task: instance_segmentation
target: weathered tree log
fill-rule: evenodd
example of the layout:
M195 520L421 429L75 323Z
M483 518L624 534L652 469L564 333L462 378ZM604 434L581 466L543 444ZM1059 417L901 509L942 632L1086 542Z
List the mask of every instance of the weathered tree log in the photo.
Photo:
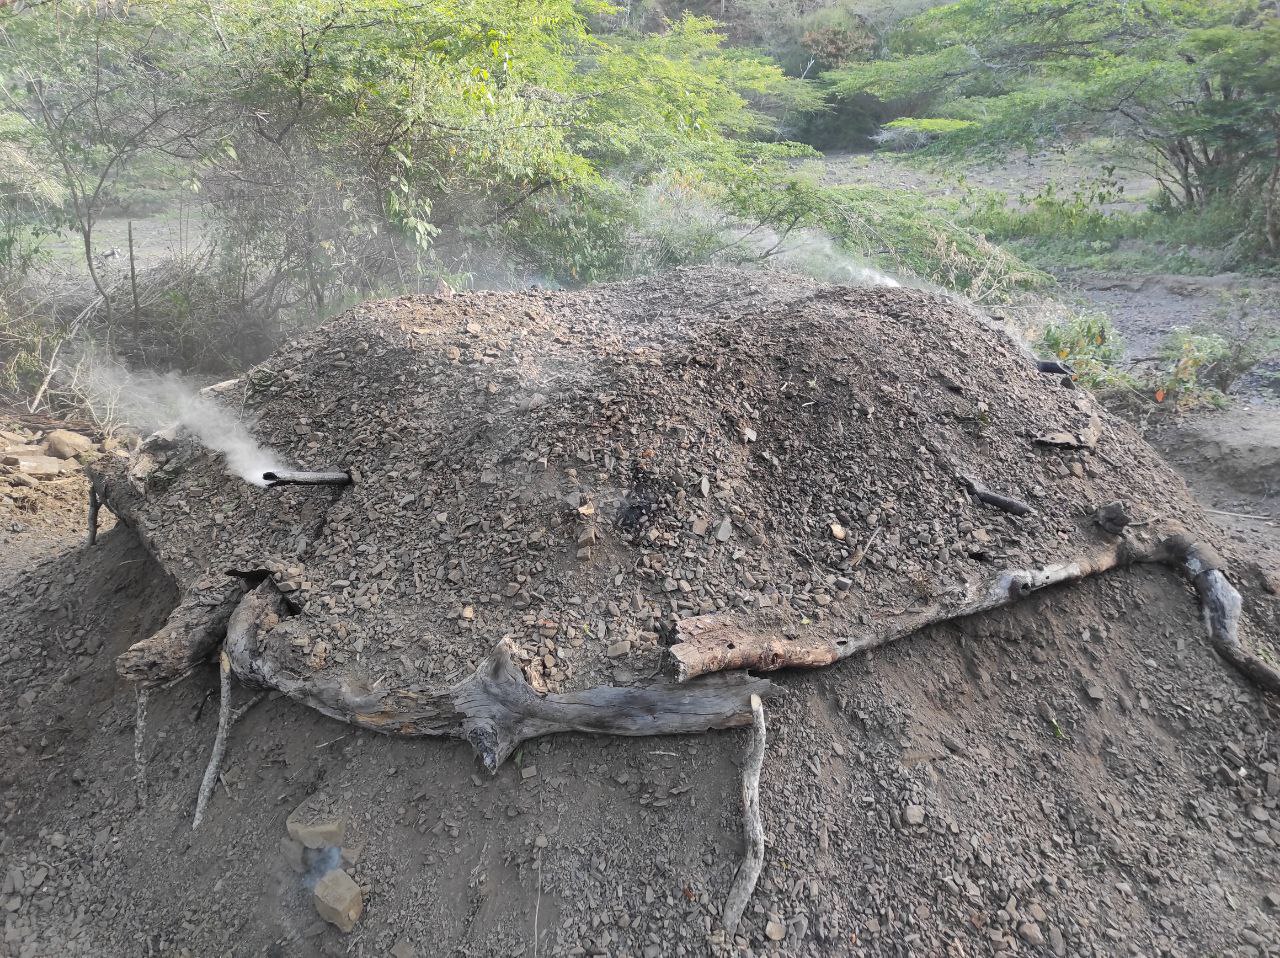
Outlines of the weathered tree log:
M164 625L150 637L135 644L120 655L116 661L117 672L124 678L150 687L177 678L214 655L225 636L228 621L246 591L246 583L238 578L228 577L206 588L190 592L170 614Z
M812 668L828 665L857 653L893 642L928 626L1007 605L1049 585L1080 580L1120 566L1142 562L1162 563L1177 569L1190 579L1200 598L1211 643L1221 656L1252 682L1269 691L1280 692L1280 671L1244 648L1239 636L1241 598L1221 571L1222 561L1211 548L1178 529L1170 528L1144 542L1125 537L1077 561L1028 570L1011 570L974 582L916 612L873 622L856 635L835 634L835 626L818 627L788 641L768 630L716 614L683 620L677 627L675 643L669 649L669 667L677 681L686 681L724 669L776 670L782 668Z
M755 888L763 865L765 839L760 805L759 784L766 743L766 728L762 702L758 696L751 695L753 725L742 773L743 825L745 848L744 857L737 870L729 891L722 914L723 925L730 936L734 933Z
M547 734L572 731L627 736L643 736L688 733L746 725L753 721L749 697L769 695L771 683L741 673L711 676L692 684L663 682L633 687L599 687L572 693L540 695L531 688L516 665L511 644L502 640L478 665L474 673L449 688L431 690L405 684L380 684L376 687L349 673L321 671L298 674L279 662L263 635L285 616L284 602L269 579L244 596L229 619L225 646L234 674L244 682L270 687L333 718L379 732L408 736L451 736L466 739L492 772L524 741Z

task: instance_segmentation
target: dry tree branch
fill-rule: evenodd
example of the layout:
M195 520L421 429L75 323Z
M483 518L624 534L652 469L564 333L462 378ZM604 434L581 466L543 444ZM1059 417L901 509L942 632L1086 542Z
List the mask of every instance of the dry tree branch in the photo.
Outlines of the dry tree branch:
M212 752L202 781L191 830L198 829L203 820L208 801L215 788L221 764L226 748L228 734L231 723L231 662L224 649L219 656L220 688L220 704L217 730Z
M748 748L742 771L743 823L745 846L745 853L736 873L723 909L723 924L728 935L733 936L757 883L763 864L765 839L760 806L759 784L766 742L766 723L760 696L752 695L750 700L753 722Z

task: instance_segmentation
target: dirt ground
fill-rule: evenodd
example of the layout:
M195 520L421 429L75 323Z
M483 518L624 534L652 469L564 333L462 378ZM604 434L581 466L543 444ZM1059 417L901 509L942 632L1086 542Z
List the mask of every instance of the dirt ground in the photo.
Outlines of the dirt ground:
M149 698L147 807L140 808L134 774L134 697L114 671L114 656L162 623L177 593L127 529L107 530L92 550L83 545L84 481L74 476L0 494L0 588L5 598L0 663L0 912L5 923L0 956L254 955L796 955L1280 955L1280 752L1276 706L1227 672L1205 643L1192 593L1165 571L1143 567L1041 594L1021 606L952 624L819 673L781 675L782 694L767 705L770 736L761 783L768 844L763 874L735 944L724 943L716 918L741 853L738 766L745 738L739 731L685 738L614 740L572 735L534 741L490 779L463 742L391 739L330 721L284 699L268 698L237 725L205 826L192 833L191 811L213 737L218 683L212 668ZM1264 396L1155 435L1206 506L1265 519L1215 515L1254 616L1276 630L1280 606L1259 584L1278 570L1274 408ZM281 853L287 815L318 790L351 811L346 842L367 910L347 936L317 918L307 884Z

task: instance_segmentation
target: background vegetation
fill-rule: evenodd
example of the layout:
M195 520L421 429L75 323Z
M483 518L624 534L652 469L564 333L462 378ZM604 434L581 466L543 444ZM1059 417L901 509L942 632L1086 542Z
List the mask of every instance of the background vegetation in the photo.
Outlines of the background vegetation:
M59 387L90 345L135 365L213 373L244 368L290 332L370 295L451 285L577 284L705 261L774 263L844 281L883 272L1009 310L1042 312L1051 268L1067 263L1163 271L1274 270L1280 248L1280 19L1270 4L1240 1L961 0L946 4L852 0L634 0L617 6L591 0L46 0L0 6L0 390L33 408L66 400ZM867 179L831 185L819 150L887 151L940 183L971 163L1021 150L1075 149L1084 144L1106 159L1090 177L1028 196L966 186L948 196ZM1088 355L1090 317L1065 317L1045 343L1100 371L1116 361ZM168 254L135 256L123 230L174 225L193 238ZM1185 339L1188 356L1263 350ZM1125 196L1123 183L1140 172L1153 187L1150 197ZM1170 352L1161 374L1188 365Z

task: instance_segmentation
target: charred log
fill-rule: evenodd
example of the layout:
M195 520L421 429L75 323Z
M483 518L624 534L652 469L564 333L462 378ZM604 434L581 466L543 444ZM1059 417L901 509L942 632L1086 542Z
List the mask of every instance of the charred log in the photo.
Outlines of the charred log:
M352 484L352 476L348 470L334 470L310 472L301 471L277 470L264 472L262 477L268 488L286 485L341 486Z
M117 672L125 679L150 687L178 678L215 655L226 633L227 624L245 592L246 584L242 579L229 577L208 588L188 593L157 632L126 650L116 660Z

